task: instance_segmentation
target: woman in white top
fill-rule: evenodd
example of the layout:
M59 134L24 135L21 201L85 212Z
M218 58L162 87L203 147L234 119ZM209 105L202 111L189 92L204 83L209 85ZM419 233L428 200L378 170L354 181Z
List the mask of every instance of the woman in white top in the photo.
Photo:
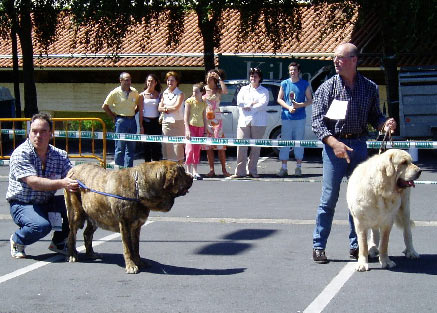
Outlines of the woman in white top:
M164 113L164 117L162 123L162 129L163 135L170 136L185 136L184 115L184 93L178 88L179 82L179 77L177 73L173 71L171 71L166 74L166 79L168 88L164 91L157 110ZM171 143L165 143L163 151L165 159L180 162L184 162L184 144L180 143L175 144Z
M162 129L159 123L159 115L158 106L160 101L162 88L158 78L155 74L149 74L146 79L144 91L139 96L138 103L140 127L140 133L150 135L162 135ZM145 163L146 162L162 160L162 148L160 142L144 142L143 145Z
M242 87L237 96L237 105L239 108L239 116L237 134L237 139L259 139L263 137L267 123L267 115L266 110L269 100L269 93L267 89L259 84L264 80L261 70L257 68L251 68L249 74L250 84ZM251 147L248 164L247 163L247 146L238 146L237 151L237 165L235 173L231 178L237 178L247 176L246 167L247 164L249 175L254 178L259 177L257 170L257 164L260 153L260 147Z

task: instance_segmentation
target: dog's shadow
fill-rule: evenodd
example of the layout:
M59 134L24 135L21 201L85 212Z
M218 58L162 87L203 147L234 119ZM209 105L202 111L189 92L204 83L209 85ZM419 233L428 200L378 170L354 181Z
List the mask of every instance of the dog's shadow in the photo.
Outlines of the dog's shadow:
M437 275L437 268L435 265L437 262L437 255L425 254L421 254L419 259L409 259L404 256L389 256L391 260L395 262L396 266L390 269L382 269L379 265L378 258L369 258L369 270L388 270L393 272L406 273L411 273L433 275ZM335 263L358 262L355 260L349 260L331 259L328 261Z
M198 268L186 267L164 264L149 259L141 258L141 262L147 265L141 267L141 272L163 275L177 275L200 276L210 275L214 276L233 275L242 273L247 269L245 268L212 269L208 268ZM84 263L97 263L118 265L120 267L124 268L125 264L124 259L122 254L99 253L99 259L87 259L84 254L79 254L79 262Z
M419 259L409 259L403 256L391 256L390 259L396 263L396 267L389 269L394 272L423 274L432 275L437 275L437 266L436 268L437 260L437 255L429 254L421 254Z

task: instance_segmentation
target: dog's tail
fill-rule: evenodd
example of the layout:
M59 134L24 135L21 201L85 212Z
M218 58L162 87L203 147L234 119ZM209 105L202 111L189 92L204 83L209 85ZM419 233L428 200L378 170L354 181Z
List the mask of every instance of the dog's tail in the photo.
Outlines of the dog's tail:
M402 229L407 225L409 224L410 227L414 227L415 225L414 221L408 218L407 218L402 214L397 214L394 222L396 226Z

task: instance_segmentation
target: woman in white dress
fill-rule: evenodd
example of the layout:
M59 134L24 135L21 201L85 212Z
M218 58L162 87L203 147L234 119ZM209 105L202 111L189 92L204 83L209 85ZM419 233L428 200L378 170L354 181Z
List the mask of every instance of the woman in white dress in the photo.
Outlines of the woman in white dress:
M158 111L165 113L162 122L162 131L164 136L185 136L184 115L184 100L185 98L183 92L178 88L179 82L179 76L175 71L171 71L166 74L166 80L168 88L163 92L161 100L158 107ZM163 145L164 159L170 160L182 163L184 162L184 143L164 143Z

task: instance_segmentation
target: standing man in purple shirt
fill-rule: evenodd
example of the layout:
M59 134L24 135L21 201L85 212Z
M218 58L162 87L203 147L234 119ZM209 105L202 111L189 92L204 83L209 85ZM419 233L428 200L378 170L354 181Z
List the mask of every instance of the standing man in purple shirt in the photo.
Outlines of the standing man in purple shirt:
M48 114L40 113L32 117L29 134L29 138L15 149L10 158L10 164L9 183L6 198L10 205L10 212L14 221L20 228L10 236L11 256L15 258L26 258L25 246L32 244L44 237L54 228L55 230L49 249L55 252L66 254L65 245L65 240L68 236L69 230L67 215L63 196L55 196L55 192L59 189L66 188L74 191L78 189L78 184L75 180L65 177L72 166L65 151L48 144L51 138L53 126L52 120ZM50 222L51 216L55 217ZM58 226L54 221L59 221Z
M379 98L377 85L357 72L358 51L356 46L350 43L342 43L335 50L334 61L335 69L337 74L322 84L316 92L313 103L312 128L316 135L324 144L322 155L323 159L323 174L322 193L319 206L317 210L316 224L313 235L313 260L317 263L328 263L325 253L325 248L330 233L336 205L339 195L341 181L345 176L349 177L356 166L367 158L367 124L371 124L374 128L394 131L397 127L394 118L385 119L379 108ZM349 236L350 244L350 257L356 259L358 255L358 243L352 218L349 213L350 232Z

